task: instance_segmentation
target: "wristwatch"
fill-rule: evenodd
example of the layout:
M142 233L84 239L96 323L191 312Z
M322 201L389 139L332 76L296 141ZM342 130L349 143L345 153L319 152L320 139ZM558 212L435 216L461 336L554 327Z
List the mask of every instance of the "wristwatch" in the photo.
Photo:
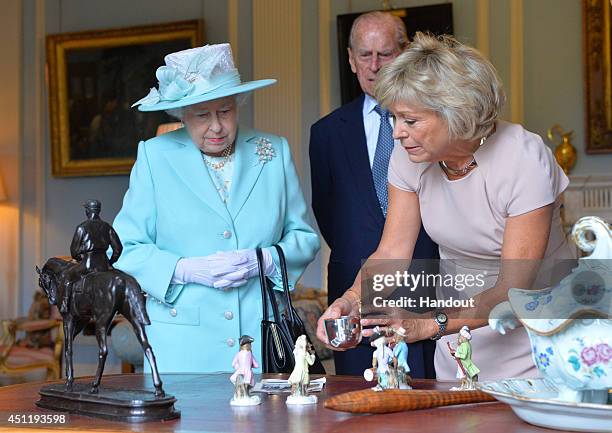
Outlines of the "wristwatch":
M448 319L447 315L444 312L440 311L435 311L433 317L434 320L438 326L438 332L432 338L431 336L431 340L439 340L442 336L447 327Z

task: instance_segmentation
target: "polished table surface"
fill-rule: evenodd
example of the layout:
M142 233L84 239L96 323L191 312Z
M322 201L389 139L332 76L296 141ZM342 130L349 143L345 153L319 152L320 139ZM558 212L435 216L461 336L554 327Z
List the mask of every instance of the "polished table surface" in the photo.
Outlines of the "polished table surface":
M452 433L456 432L531 433L553 431L527 424L514 415L509 406L498 402L446 407L379 415L356 415L329 410L323 407L323 402L332 395L366 388L370 386L362 377L328 376L324 390L318 394L319 404L300 407L288 407L285 403L286 395L268 396L261 405L252 407L234 407L229 404L233 391L228 374L163 374L162 378L166 393L174 395L178 400L175 406L181 413L181 419L171 421L135 424L121 423L69 414L64 425L28 425L16 426L6 422L9 414L47 414L53 413L35 406L42 382L0 387L0 432L11 431L20 432L49 430L58 431L76 431L115 432L119 431L186 432L280 432L297 433L320 432L412 432L424 433L433 432ZM109 388L153 389L149 375L128 374L104 376L102 385ZM413 383L416 389L448 389L450 384L424 380ZM82 377L76 382L87 381ZM273 374L265 377L280 377Z

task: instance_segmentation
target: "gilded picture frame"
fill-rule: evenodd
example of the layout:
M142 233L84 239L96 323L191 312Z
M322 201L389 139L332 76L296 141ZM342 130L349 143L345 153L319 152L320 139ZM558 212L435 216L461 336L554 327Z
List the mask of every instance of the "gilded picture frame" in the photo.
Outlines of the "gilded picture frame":
M611 24L612 8L609 0L583 0L583 25L585 89L585 126L586 154L612 153L612 28Z
M116 29L58 34L48 36L46 41L52 171L54 177L118 175L128 174L135 160L138 142L154 136L158 125L172 121L165 112L141 113L130 105L147 94L150 88L157 85L156 68L164 64L164 56L169 53L201 45L203 38L203 24L198 20Z

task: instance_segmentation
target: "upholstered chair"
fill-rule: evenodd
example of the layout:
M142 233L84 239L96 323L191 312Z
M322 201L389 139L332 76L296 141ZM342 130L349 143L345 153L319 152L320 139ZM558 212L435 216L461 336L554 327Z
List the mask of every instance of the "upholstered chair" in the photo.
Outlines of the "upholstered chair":
M64 343L62 323L61 319L52 317L46 296L40 292L37 292L27 317L23 317L10 320L1 320L2 332L0 339L0 385L16 383L32 380L45 380L59 379L61 375L61 363Z

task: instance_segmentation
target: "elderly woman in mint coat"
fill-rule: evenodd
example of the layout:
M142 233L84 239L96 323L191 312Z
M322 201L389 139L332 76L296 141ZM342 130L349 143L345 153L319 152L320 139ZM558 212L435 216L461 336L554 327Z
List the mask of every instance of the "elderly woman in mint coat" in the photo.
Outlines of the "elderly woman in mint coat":
M166 65L157 70L159 86L137 103L141 111L167 110L182 120L186 127L140 143L123 206L113 225L125 247L116 267L135 276L148 296L147 309L151 322L147 334L155 352L160 372L201 372L232 371L232 361L241 335L259 335L262 316L261 294L255 247L263 248L265 274L280 286L279 261L273 245L280 244L286 256L290 285L295 283L319 249L319 239L308 221L307 210L286 138L243 127L238 127L236 95L274 83L274 79L242 83L234 66L229 44L220 44L183 51L166 56ZM260 338L253 343L253 354L261 360Z

